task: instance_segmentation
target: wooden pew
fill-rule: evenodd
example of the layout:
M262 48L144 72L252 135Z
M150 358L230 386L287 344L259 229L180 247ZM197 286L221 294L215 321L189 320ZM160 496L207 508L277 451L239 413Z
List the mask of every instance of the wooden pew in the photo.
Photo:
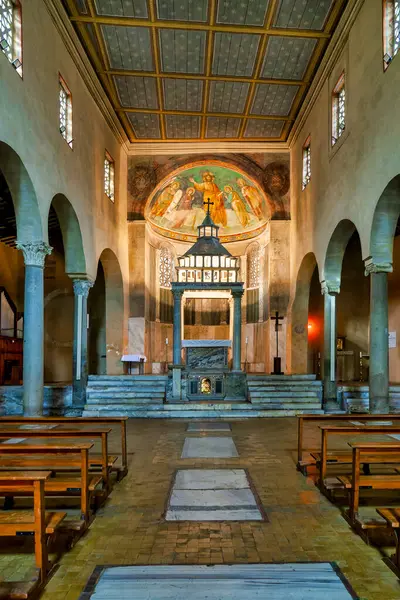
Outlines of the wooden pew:
M68 496L80 495L81 519L74 528L82 532L89 526L91 519L91 499L97 487L102 481L101 475L89 474L89 450L93 447L93 443L79 443L72 445L62 445L0 444L0 476L2 470L16 469L25 471L32 470L51 470L53 477L45 481L44 489L45 495ZM10 498L26 494L18 493L6 495ZM70 475L71 470L78 470L79 474Z
M40 586L44 585L49 571L49 565L47 549L48 538L53 535L65 517L65 512L45 512L44 491L45 482L51 477L51 471L29 472L12 471L14 472L0 472L0 496L9 493L24 493L33 495L34 509L27 514L26 511L14 511L0 512L0 536L34 535L36 566L39 572L38 582Z
M315 464L315 461L303 460L304 444L304 429L305 423L320 421L328 423L334 421L358 421L367 423L370 421L400 421L400 414L359 414L328 414L324 415L308 414L298 415L297 448L297 469L305 475L307 475L307 467Z
M320 488L323 492L327 491L325 485L325 480L327 475L328 453L328 435L345 435L349 436L368 435L381 435L400 434L400 423L399 425L389 426L351 426L329 425L322 425L319 427L321 431L321 458L318 483ZM339 462L340 454L337 454L337 463Z
M386 521L388 527L391 527L395 537L396 547L395 552L390 558L386 556L383 560L396 574L400 579L400 508L383 508L377 509L377 513Z
M0 418L0 429L3 424L29 425L30 424L48 424L65 425L69 426L74 425L80 425L84 426L88 425L95 426L98 424L102 425L111 424L119 424L121 436L121 465L116 465L113 457L109 456L109 461L112 465L112 470L116 472L118 481L122 479L128 472L127 445L126 423L129 417L61 417L57 416L41 417L24 417L6 416ZM88 459L90 467L101 466L101 457L92 456Z
M349 515L350 523L355 525L358 519L358 514L360 494L360 489L385 490L396 490L400 489L400 474L380 474L360 475L360 469L361 463L366 461L376 464L400 464L400 442L375 442L359 443L348 443L352 450L352 471L351 475L338 476L338 479L346 489L350 491Z
M112 429L103 427L104 428L72 429L64 429L60 428L52 429L29 429L23 430L15 428L11 429L3 428L0 432L0 439L24 438L31 439L38 439L42 438L54 441L60 439L73 439L77 438L82 439L86 438L93 439L98 439L101 443L101 467L104 489L107 495L111 489L109 474L108 453L108 436ZM1 449L2 444L0 444Z

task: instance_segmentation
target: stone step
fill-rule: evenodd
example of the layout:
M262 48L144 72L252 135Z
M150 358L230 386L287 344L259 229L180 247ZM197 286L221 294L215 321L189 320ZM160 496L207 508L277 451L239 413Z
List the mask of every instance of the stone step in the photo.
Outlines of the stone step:
M310 382L276 382L248 380L247 381L249 388L259 387L260 388L283 389L317 389L322 387L322 383L320 381Z
M308 407L303 410L299 409L293 410L275 409L277 410L247 410L239 409L234 404L217 409L201 406L194 410L188 410L186 405L179 404L177 405L164 405L163 409L155 410L133 410L128 407L119 410L115 407L99 407L95 411L89 407L85 408L83 416L93 417L100 416L127 416L133 418L202 418L220 418L239 419L248 418L275 417L296 416L302 414L323 414L324 410L318 409L312 410Z
M114 380L113 381L127 380L138 381L144 381L148 380L157 381L155 380L163 381L167 380L168 376L160 374L159 375L153 374L148 374L146 375L89 375L87 379L91 382L96 381Z
M91 397L99 397L110 398L114 397L125 398L137 398L160 397L165 397L165 389L157 390L137 390L133 391L132 389L127 390L123 390L119 389L113 390L108 389L104 390L93 389L87 388L87 395Z
M316 381L316 374L282 375L260 374L248 374L247 377L248 381L254 380L258 380L281 381L295 382L296 381Z
M97 397L87 396L87 403L92 405L99 404L120 404L122 403L127 404L138 405L158 404L162 404L164 400L164 396L157 397L135 398L128 398L124 396L118 397L107 397L101 396Z
M89 388L103 389L108 388L151 388L164 389L166 385L167 381L148 381L150 380L142 381L135 381L123 380L119 382L112 380L108 381L103 380L98 382L89 382L88 385Z
M318 391L298 390L300 391L282 390L270 390L266 391L262 389L248 389L252 397L266 397L264 396L279 397L285 396L292 397L296 397L300 395L304 397L311 397L315 398L319 396Z

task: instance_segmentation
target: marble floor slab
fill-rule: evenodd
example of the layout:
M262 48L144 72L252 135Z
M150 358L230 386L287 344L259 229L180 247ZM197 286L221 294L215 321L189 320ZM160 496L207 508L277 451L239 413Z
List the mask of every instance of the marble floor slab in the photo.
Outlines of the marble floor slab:
M119 567L97 568L90 579L82 595L80 600L176 600L187 597L195 600L348 600L357 598L338 569L332 563L290 563L286 564L227 565L205 566L201 565L123 566Z
M205 437L203 438L186 438L181 456L181 458L235 458L239 456L236 447L232 438L228 437Z
M185 469L178 471L176 475L174 489L179 490L190 490L229 489L238 489L249 488L249 483L244 469Z
M166 514L166 521L262 521L264 518L251 487L245 470L239 469L191 469L183 470L177 472L174 480Z
M216 432L214 431L221 432L225 431L227 432L231 431L231 426L229 423L219 422L199 422L193 423L188 424L186 432Z

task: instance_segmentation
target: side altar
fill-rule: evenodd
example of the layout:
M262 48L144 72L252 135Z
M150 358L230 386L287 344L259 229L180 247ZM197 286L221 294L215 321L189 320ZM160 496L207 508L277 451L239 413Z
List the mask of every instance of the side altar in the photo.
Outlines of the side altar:
M246 376L241 367L241 301L243 294L243 283L239 282L239 259L232 256L219 240L217 227L211 219L209 208L212 203L208 200L206 217L198 229L198 238L194 245L182 256L178 258L177 281L172 283L172 292L174 300L173 319L173 363L170 367L166 398L167 402L210 401L233 401L242 402L247 399ZM206 298L207 292L221 292L228 298L231 308L231 340L182 340L182 298L187 291L202 293Z

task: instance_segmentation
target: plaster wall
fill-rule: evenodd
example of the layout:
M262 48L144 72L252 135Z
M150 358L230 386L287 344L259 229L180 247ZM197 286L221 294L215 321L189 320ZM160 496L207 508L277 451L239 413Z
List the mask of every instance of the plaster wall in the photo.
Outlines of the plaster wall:
M327 246L335 228L342 219L351 219L360 234L363 259L370 255L370 237L374 211L379 198L389 181L399 173L398 156L398 141L400 133L400 105L392 100L400 94L400 57L396 56L385 73L383 69L382 28L382 2L364 2L347 36L336 61L324 81L320 91L302 127L298 130L291 149L292 229L292 283L294 284L301 261L308 252L314 251L323 281L324 263ZM346 130L335 146L331 147L330 117L331 113L331 94L340 76L344 71L346 79ZM311 135L311 181L302 192L302 146Z
M23 80L15 71L3 53L0 53L0 142L6 143L17 153L29 174L37 197L42 227L42 239L47 241L47 221L50 204L55 194L63 194L72 205L77 215L82 235L87 275L94 279L96 275L98 258L104 248L111 248L117 257L120 264L124 282L128 282L128 258L125 250L127 242L126 209L126 153L109 127L83 81L42 0L22 0L23 42ZM73 150L69 147L59 132L58 109L58 76L60 72L72 93L73 105ZM103 192L103 173L105 148L116 162L116 202L111 202Z

